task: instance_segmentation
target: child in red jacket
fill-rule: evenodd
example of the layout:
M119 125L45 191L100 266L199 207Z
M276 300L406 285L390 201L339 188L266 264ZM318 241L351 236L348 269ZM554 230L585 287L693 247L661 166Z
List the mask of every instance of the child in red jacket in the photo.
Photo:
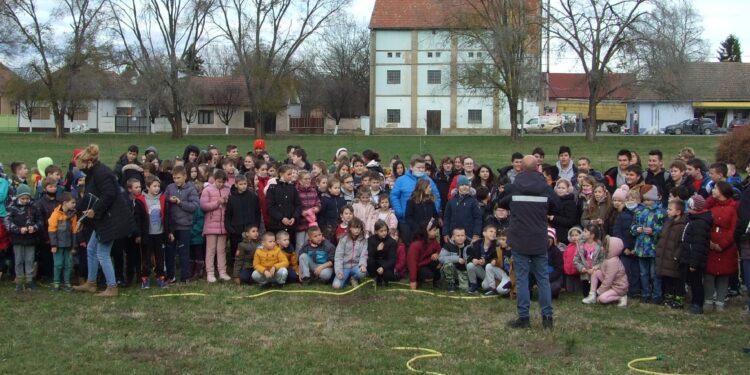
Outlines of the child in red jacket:
M567 292L580 292L582 289L580 275L574 263L575 255L578 249L578 243L583 230L578 226L573 226L568 232L568 240L569 242L563 255L565 282L565 288Z
M436 239L438 234L438 224L434 219L429 221L427 228L416 231L413 242L410 244L407 256L407 267L409 271L410 283L410 289L416 290L419 282L432 281L434 285L440 280L440 273L438 269L439 262L438 261L440 246Z
M403 241L400 240L398 231L392 228L389 232L390 236L397 242L396 263L394 269L394 274L395 280L400 280L405 276L406 272L407 265L406 256L406 246Z

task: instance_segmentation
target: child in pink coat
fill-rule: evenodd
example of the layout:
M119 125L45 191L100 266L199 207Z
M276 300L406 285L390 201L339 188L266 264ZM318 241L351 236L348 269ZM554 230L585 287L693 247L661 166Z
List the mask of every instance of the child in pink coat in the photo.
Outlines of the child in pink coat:
M607 236L603 242L603 249L606 259L601 265L592 278L592 290L596 290L598 303L605 304L615 302L619 302L617 307L625 307L627 304L627 295L629 286L626 272L624 266L619 258L624 248L622 240L616 237ZM596 286L600 280L602 282L597 289Z
M213 175L213 183L208 184L202 192L200 200L200 205L205 214L203 233L206 238L206 255L205 262L207 274L207 281L210 283L216 282L214 263L215 256L219 272L219 279L226 281L232 280L227 272L226 257L226 246L227 234L224 223L225 210L230 193L230 189L228 184L226 184L227 176L223 170L217 169Z

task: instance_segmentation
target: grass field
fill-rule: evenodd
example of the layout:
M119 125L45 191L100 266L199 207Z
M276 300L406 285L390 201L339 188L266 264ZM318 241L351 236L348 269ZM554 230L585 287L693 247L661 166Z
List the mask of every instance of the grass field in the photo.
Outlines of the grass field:
M628 374L627 363L632 359L663 354L667 360L639 366L666 373L747 374L750 355L741 353L741 347L750 345L747 317L742 312L743 299L734 299L725 313L696 316L634 301L626 308L581 305L579 295L563 295L555 304L555 331L541 331L538 305L532 305L532 330L519 332L504 328L504 323L515 316L515 302L497 298L455 299L405 291L403 284L376 290L371 283L345 296L313 294L272 294L254 298L240 298L261 292L255 287L195 283L185 287L162 290L125 289L120 298L104 300L88 295L57 294L44 290L16 295L8 281L0 284L0 373L95 373L118 374L142 373L359 374L407 374L406 361L422 352L393 350L392 347L422 347L442 352L441 358L415 360L416 369L446 374ZM632 148L645 155L649 149L658 147L671 156L686 144L695 147L699 155L711 160L717 137L604 137L593 146L573 137L529 137L517 145L498 137L302 137L269 138L269 148L274 156L281 157L286 143L302 144L314 158L329 158L338 146L360 151L369 147L380 151L385 160L395 153L406 155L431 151L435 156L467 153L495 167L507 163L513 150L528 151L539 144L551 155L561 143L572 146L575 156L586 155L594 159L597 170L614 164L615 152L622 147ZM192 137L175 143L166 137L78 136L59 141L48 136L4 135L0 138L0 159L7 166L13 159L31 160L48 155L57 160L69 160L71 149L94 141L102 147L104 160L113 160L129 143L158 146L164 156L180 154L185 143L224 145L232 141L245 152L253 142L250 138ZM150 297L167 293L201 293L205 296ZM330 287L318 286L304 290L331 291ZM283 291L302 290L299 285L289 285Z

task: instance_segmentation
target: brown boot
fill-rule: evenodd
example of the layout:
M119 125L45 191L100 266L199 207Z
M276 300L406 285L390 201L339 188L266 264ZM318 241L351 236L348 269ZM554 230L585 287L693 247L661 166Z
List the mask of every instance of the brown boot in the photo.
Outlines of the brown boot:
M119 294L117 286L107 286L106 290L100 293L96 294L97 297L115 297Z
M97 289L96 284L97 283L88 281L87 282L79 286L75 286L74 285L73 290L77 292L81 292L96 293Z

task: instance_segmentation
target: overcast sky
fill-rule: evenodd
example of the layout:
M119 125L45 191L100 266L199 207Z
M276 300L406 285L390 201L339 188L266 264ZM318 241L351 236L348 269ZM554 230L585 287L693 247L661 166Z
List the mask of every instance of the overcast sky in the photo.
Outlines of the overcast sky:
M717 51L720 43L730 34L734 34L739 38L743 53L743 62L750 62L750 0L693 0L694 5L699 14L703 16L704 37L710 45L707 58L708 61L716 61ZM350 12L354 14L355 18L368 24L376 0L353 0ZM574 57L555 58L553 53L551 65L551 72L582 72Z

